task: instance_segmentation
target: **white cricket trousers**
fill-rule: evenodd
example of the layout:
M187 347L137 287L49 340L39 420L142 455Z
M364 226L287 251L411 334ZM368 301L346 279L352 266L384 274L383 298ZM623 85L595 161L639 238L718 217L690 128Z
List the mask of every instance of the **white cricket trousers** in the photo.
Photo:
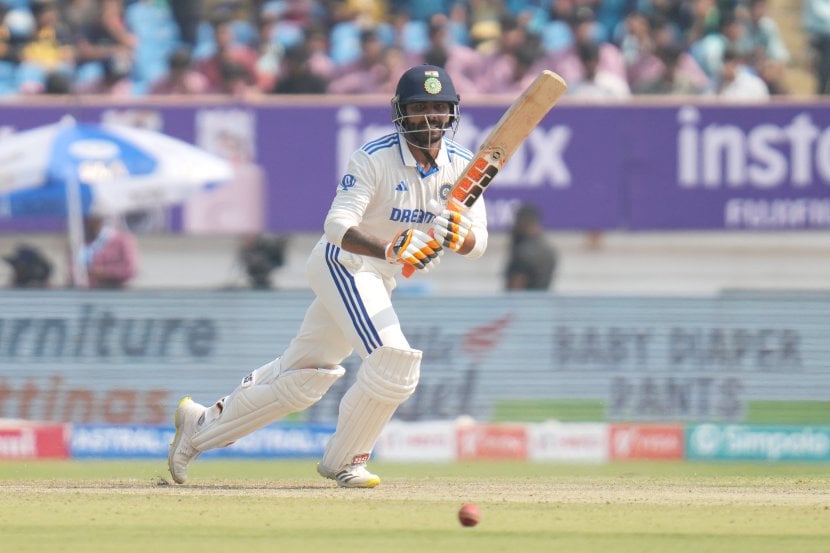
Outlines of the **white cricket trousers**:
M339 364L355 350L362 359L380 346L390 346L402 349L411 349L402 331L391 301L391 292L395 285L394 278L381 275L363 262L362 256L352 254L322 239L317 244L310 255L307 265L309 283L316 296L306 313L299 331L283 353L280 362L282 370L310 368L330 368Z

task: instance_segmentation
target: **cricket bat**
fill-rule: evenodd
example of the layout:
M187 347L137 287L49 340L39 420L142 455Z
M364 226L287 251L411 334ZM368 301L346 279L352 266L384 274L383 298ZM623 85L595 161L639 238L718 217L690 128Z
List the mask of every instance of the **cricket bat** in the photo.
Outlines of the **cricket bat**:
M550 70L543 70L502 116L485 140L476 154L470 161L451 189L447 204L450 209L457 211L463 211L470 208L483 193L500 170L567 90L567 85L561 76ZM408 278L413 274L415 267L406 264L401 272Z

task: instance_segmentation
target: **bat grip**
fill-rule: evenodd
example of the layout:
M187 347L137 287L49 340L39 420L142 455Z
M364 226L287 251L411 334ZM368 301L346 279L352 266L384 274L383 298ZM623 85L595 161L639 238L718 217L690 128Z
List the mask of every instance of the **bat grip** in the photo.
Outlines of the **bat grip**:
M458 202L458 201L451 197L447 204L447 208L453 211L461 212L464 206ZM405 264L402 269L402 275L406 278L410 278L414 274L415 270L415 266L409 264ZM430 237L434 238L434 233L432 229L428 233Z

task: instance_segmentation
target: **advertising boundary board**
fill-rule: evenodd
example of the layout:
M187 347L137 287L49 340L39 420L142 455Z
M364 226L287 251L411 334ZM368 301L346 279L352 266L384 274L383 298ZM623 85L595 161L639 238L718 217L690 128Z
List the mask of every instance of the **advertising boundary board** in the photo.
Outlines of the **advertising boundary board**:
M507 411L513 421L562 420L573 422L656 423L746 423L752 406L766 405L765 422L826 423L807 416L821 417L830 391L830 351L826 346L827 322L830 318L830 295L744 295L688 298L662 297L569 297L544 294L477 297L397 297L396 310L411 345L424 351L421 379L414 395L397 410L397 419L410 422L468 416L480 421L499 421ZM2 290L0 296L0 389L0 417L91 424L168 424L179 399L186 393L205 405L227 394L252 370L273 359L292 338L312 297L307 293L236 291L104 292ZM343 362L346 373L319 402L296 416L302 422L333 424L341 397L354 381L361 360L353 354ZM600 405L588 419L562 418L578 400ZM803 418L774 419L778 404L795 413L804 405Z
M415 422L392 421L384 431L372 457L383 462L456 462L499 461L588 464L639 461L795 462L830 463L830 428L786 425L612 425L597 423L482 423L463 417L458 419ZM0 426L0 460L65 459L164 459L175 429L171 426L79 425L56 425L23 421L4 421ZM321 457L328 439L334 431L334 426L296 423L276 423L250 434L229 447L204 453L202 459L300 459Z
M524 201L544 206L543 221L546 228L568 230L801 230L830 228L830 110L825 102L784 101L766 104L667 103L581 104L565 100L547 115L487 190L488 215L492 229L508 229L517 206ZM278 232L317 232L347 167L349 155L369 141L393 131L387 99L361 102L351 96L326 100L241 102L156 103L152 101L99 104L80 102L69 111L78 121L116 123L146 127L195 144L235 162L235 176L228 184L165 213L142 218L154 230L202 233L249 232L259 230ZM65 106L39 102L21 109L13 104L0 105L0 140L13 141L14 132L57 122L68 113ZM498 103L465 103L460 129L453 140L474 152L510 102ZM61 230L63 222L31 219L7 220L0 196L0 231ZM262 211L242 217L238 214L261 207ZM217 209L223 212L211 219L204 214Z

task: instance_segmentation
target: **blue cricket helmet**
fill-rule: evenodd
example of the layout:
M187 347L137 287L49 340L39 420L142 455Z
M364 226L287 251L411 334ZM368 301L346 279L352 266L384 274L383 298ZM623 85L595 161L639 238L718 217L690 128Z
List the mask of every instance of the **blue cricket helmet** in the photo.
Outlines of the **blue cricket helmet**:
M396 93L391 102L392 108L392 120L400 132L405 132L404 115L403 105L415 102L447 102L453 106L452 111L447 128L457 129L460 114L459 107L460 97L456 92L451 79L446 70L438 66L425 64L412 67L401 76L396 88Z
M420 101L428 101L447 102L458 105L460 97L456 92L452 81L446 70L438 66L425 64L412 67L403 74L398 82L392 103L400 105Z

